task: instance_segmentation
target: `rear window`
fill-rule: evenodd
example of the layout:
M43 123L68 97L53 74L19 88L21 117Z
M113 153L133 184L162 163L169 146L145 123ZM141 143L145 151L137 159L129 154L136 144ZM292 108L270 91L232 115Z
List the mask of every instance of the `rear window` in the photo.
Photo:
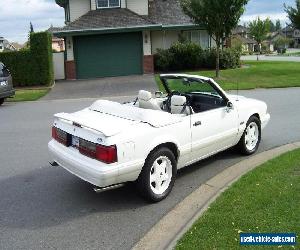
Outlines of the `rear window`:
M0 77L8 77L9 76L9 72L7 68L1 63L0 64Z

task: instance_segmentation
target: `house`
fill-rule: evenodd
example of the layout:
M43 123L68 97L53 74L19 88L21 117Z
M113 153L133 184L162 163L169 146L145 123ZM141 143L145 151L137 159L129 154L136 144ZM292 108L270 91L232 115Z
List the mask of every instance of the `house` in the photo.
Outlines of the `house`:
M242 51L245 52L254 52L256 42L255 40L251 38L250 32L248 28L241 25L238 25L234 30L233 28L232 33L231 40L236 39L240 41L242 45Z
M51 24L51 27L46 31L49 32L51 35L52 33L52 50L56 52L61 52L65 51L65 43L64 38L59 38L53 35L53 32L60 30L61 29L57 27L53 27Z
M286 27L279 31L279 34L283 37L291 39L292 41L291 47L297 48L300 47L300 30L296 29L290 25L287 25Z
M56 0L57 4L65 8L66 27L52 33L57 37L64 38L66 46L66 55L65 62L67 79L80 79L149 73L153 73L154 69L154 55L159 48L167 49L183 35L193 42L200 44L204 49L212 46L212 40L204 29L192 23L189 17L182 12L180 5L179 0Z
M16 49L10 42L3 37L0 36L0 52L9 51L15 51Z

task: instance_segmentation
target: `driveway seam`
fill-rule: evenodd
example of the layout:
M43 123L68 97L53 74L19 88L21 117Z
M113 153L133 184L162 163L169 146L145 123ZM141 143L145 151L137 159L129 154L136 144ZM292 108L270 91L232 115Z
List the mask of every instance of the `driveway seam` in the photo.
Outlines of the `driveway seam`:
M262 152L235 164L227 168L220 173L208 180L179 203L158 222L155 224L133 248L135 250L144 250L173 249L176 245L177 241L183 236L200 216L209 208L210 204L235 182L248 172L268 161L284 153L300 148L300 142L295 142L284 145Z

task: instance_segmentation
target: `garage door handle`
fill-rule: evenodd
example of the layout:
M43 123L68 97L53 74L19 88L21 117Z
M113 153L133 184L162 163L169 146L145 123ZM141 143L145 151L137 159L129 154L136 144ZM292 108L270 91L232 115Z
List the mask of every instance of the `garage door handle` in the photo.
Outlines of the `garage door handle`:
M193 126L198 126L202 125L201 121L198 121L194 123Z

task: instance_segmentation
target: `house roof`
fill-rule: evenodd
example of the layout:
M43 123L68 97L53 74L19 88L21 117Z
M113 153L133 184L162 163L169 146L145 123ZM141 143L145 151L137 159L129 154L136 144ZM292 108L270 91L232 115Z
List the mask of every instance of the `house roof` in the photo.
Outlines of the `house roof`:
M149 14L148 18L153 22L158 24L167 25L165 26L172 25L193 25L192 19L183 13L179 0L155 0L153 1L149 2Z
M240 25L237 26L237 27L232 30L232 34L234 35L236 34L249 33L249 29L247 27Z
M195 26L189 17L184 14L180 5L179 0L154 0L149 3L149 15L145 16L136 14L135 12L125 8L102 9L89 11L89 12L57 31L53 31L54 35L60 36L72 33L80 33L84 32L88 34L91 33L102 33L133 30L152 29L160 29L181 26Z
M239 35L235 35L233 36L239 39L240 39L243 44L256 44L256 41L250 38L247 38Z

